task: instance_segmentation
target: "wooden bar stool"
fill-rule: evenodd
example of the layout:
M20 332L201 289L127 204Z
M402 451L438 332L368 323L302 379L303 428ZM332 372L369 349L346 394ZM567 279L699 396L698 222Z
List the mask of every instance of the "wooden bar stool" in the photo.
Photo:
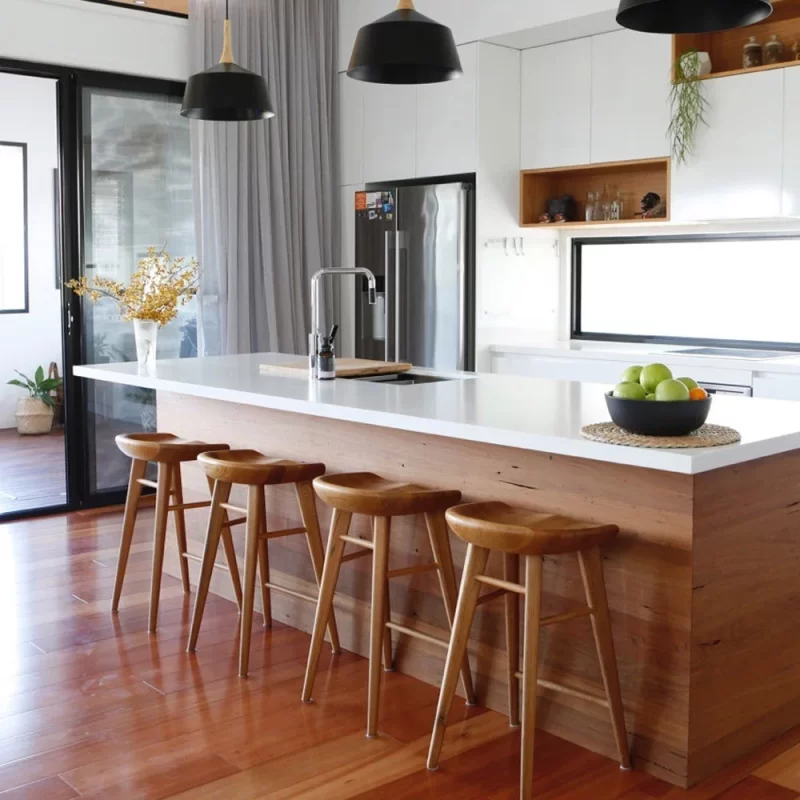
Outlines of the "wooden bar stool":
M182 583L184 592L190 591L186 534L185 510L210 506L210 501L184 503L180 464L196 460L199 454L208 449L223 450L227 445L188 441L167 433L135 433L116 436L116 443L120 450L132 459L131 469L123 521L123 528L112 603L112 612L118 612L132 539L143 487L156 488L156 514L149 616L149 632L156 632L168 514L174 512L179 551ZM241 588L237 564L229 531L225 541L225 550L237 600L241 607ZM158 478L155 482L145 479L147 466L149 462L158 463ZM169 502L173 496L176 502Z
M521 800L532 798L533 766L537 684L608 707L622 768L630 769L630 758L604 579L600 547L617 537L618 527L611 525L599 526L563 517L516 508L495 501L458 506L447 511L446 518L453 531L469 545L429 752L428 769L437 770L447 720L454 697L459 667L463 659L476 607L505 594L510 722L519 726L519 683L522 678ZM538 652L540 627L586 616L591 618L605 694L590 693L538 679ZM577 553L587 601L585 608L541 618L542 556ZM504 581L485 575L488 558L493 549L504 553ZM525 597L524 616L523 667L519 672L519 594ZM524 556L524 585L518 584L520 556ZM494 590L480 597L482 585L490 586Z
M318 583L322 577L324 554L313 488L311 481L325 472L325 465L318 463L309 464L271 458L252 450L229 450L221 452L204 452L197 460L214 486L200 578L192 621L188 650L195 650L220 537L234 525L246 523L244 581L241 624L239 675L246 678L248 669L257 566L261 575L261 593L265 626L271 625L271 590L279 591L299 599L317 603L317 598L270 582L268 540L305 533L315 575ZM303 526L284 530L269 531L267 527L265 496L265 486L294 484ZM228 503L233 484L248 485L247 508L239 508ZM328 626L333 652L338 654L340 650L335 618L331 618ZM226 523L224 516L226 510L244 515Z
M333 599L342 563L373 553L369 666L367 737L374 738L377 734L381 650L386 670L392 669L391 630L446 647L448 643L390 620L388 579L428 571L437 571L448 622L451 626L455 612L457 593L449 536L444 515L445 510L460 500L461 492L432 490L406 483L389 481L370 473L355 473L316 478L314 487L321 499L334 509L302 697L303 702L310 702L321 650L324 632L332 613ZM392 516L424 514L434 559L433 563L395 570L388 570L389 541ZM372 542L348 535L353 513L374 517ZM468 659L462 656L459 666L468 703L474 704L474 693ZM363 549L344 556L345 547L348 543Z

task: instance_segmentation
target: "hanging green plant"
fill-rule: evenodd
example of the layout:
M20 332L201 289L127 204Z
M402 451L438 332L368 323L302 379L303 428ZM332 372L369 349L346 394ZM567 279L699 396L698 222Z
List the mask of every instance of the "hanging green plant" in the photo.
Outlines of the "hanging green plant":
M694 150L697 131L701 124L707 125L705 117L709 104L705 94L705 83L702 79L702 65L699 50L689 50L681 55L675 62L671 94L672 117L668 132L671 142L673 157L680 163L685 163Z

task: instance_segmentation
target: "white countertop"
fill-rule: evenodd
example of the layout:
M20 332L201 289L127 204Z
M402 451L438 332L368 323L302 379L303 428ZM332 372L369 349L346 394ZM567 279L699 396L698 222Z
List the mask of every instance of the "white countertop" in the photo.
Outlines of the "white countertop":
M734 427L743 435L741 444L694 450L658 450L609 445L584 440L579 433L584 424L609 420L603 396L609 386L501 375L464 375L462 380L406 386L392 386L353 380L314 382L305 377L283 377L260 374L259 364L298 361L298 356L260 354L160 361L145 371L134 362L75 367L75 375L85 378L415 432L686 474L698 473L800 448L800 402L715 396L709 421Z
M764 373L800 374L800 354L788 353L784 356L773 358L747 359L724 356L694 355L677 352L692 347L688 345L671 345L640 343L624 343L576 340L568 341L551 340L524 344L497 344L489 346L490 351L498 353L518 354L545 357L561 357L625 362L629 364L660 360L672 367L685 367L689 369L700 366L717 369L724 369Z

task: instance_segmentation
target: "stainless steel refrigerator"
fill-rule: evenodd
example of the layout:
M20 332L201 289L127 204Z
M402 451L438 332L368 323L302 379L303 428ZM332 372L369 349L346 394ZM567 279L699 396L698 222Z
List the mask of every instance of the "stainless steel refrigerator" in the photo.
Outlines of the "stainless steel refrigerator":
M425 185L371 186L369 191L355 193L356 266L369 268L376 274L379 301L371 307L367 301L366 279L356 281L356 357L410 362L415 366L441 370L475 370L475 239L474 184L458 181Z

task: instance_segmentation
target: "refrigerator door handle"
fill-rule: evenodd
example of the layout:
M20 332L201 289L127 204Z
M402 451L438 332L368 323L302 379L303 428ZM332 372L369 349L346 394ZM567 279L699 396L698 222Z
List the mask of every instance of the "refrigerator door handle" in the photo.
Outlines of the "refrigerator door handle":
M458 340L458 362L457 367L459 371L464 371L466 367L466 348L467 278L466 251L467 212L466 191L463 187L458 196L458 250L457 254L459 275L458 322L459 327Z
M384 274L386 278L384 312L386 316L385 323L385 328L386 334L384 338L385 348L385 355L384 360L388 362L390 359L390 337L389 333L390 329L389 321L390 305L390 284L388 278L390 274L390 257L393 231L385 231L384 254Z
M394 316L395 354L394 361L398 363L401 359L401 351L400 347L402 330L401 329L401 319L403 307L403 298L401 288L401 253L403 245L403 234L399 230L396 235L395 250L394 277Z

